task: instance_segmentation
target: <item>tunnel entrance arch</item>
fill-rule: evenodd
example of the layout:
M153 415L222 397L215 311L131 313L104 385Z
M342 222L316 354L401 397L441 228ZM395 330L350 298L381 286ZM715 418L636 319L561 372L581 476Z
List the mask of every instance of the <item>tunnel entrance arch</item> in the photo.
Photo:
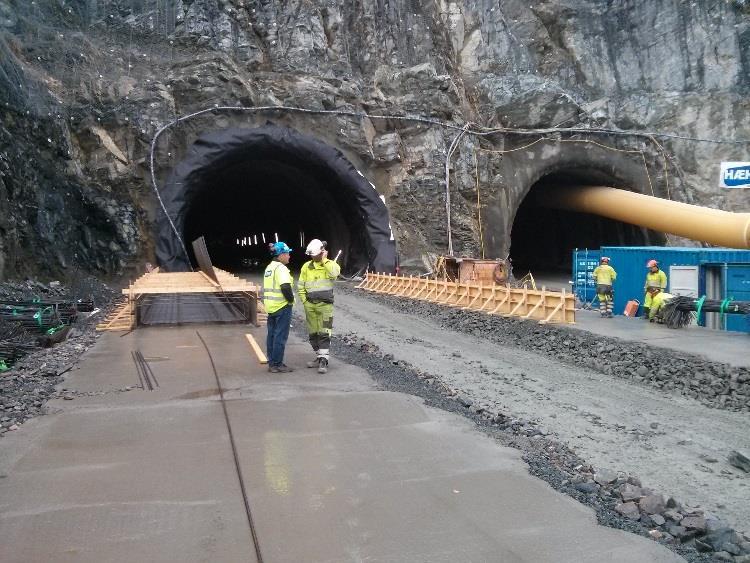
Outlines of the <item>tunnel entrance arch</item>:
M202 135L193 143L186 156L173 170L161 195L168 217L162 213L157 223L156 261L167 271L187 271L194 262L189 242L200 236L204 236L213 261L219 267L235 269L252 264L266 264L269 255L266 246L278 237L293 248L293 263L299 264L305 259L303 246L314 237L328 241L331 256L342 250L341 267L346 274L365 269L391 273L396 267L396 250L386 206L374 187L340 151L310 136L289 128L270 125L251 129L226 129ZM174 230L181 235L187 249L187 254Z
M612 175L599 170L578 166L560 168L543 175L531 185L515 214L511 230L510 256L516 276L528 271L545 273L570 272L572 252L575 248L597 249L603 246L662 246L666 244L665 234L601 216L557 209L545 205L545 193L555 189L589 185L606 185L630 191L638 191Z

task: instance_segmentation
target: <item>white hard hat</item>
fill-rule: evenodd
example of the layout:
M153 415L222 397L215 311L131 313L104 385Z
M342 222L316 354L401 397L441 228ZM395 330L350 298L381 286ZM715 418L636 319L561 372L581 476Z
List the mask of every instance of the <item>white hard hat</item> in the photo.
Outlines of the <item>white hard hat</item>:
M305 251L306 255L314 257L322 253L325 247L323 242L318 239L312 239L307 246Z

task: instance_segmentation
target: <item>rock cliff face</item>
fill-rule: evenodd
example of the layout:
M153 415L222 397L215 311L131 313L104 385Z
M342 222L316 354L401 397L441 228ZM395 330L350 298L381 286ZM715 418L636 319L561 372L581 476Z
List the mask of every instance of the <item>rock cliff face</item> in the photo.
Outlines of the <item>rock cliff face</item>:
M157 203L149 184L149 145L155 132L179 116L215 106L284 106L399 116L418 115L460 126L518 128L556 128L562 131L528 136L515 133L462 136L451 161L452 233L458 254L503 257L512 249L513 219L526 194L539 179L606 182L646 193L733 210L750 208L747 191L718 189L718 164L724 160L750 160L750 143L713 143L654 137L562 132L571 127L674 133L690 137L733 140L750 139L750 6L745 2L544 0L536 2L475 0L0 0L0 277L42 272L54 275L79 269L114 275L151 256ZM419 264L424 254L446 250L445 156L458 131L418 122L321 114L216 111L176 125L163 134L156 151L156 175L161 183L201 132L230 127L253 127L269 121L294 128L340 149L385 197L404 264Z

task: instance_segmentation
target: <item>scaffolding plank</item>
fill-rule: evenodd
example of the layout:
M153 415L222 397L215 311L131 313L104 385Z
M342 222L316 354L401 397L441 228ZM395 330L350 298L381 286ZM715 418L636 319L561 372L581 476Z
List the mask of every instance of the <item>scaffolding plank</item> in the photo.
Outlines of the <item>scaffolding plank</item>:
M262 351L252 335L252 334L246 332L245 336L249 343L252 349L256 355L260 364L267 364L268 362L266 355Z

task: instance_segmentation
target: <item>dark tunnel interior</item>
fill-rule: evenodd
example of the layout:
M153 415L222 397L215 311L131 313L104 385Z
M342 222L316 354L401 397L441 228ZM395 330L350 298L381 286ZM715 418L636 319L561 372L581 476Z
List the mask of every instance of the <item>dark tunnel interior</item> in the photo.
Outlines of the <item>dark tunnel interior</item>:
M604 185L619 187L613 178L596 171L585 171L572 170L558 172L544 177L532 186L518 210L512 227L510 255L516 278L527 272L571 272L572 251L577 248L598 249L603 246L629 246L664 245L666 241L664 234L595 215L546 208L539 203L544 190L573 185Z
M368 262L365 222L352 189L341 185L341 180L323 166L296 162L280 153L277 159L247 160L218 170L204 180L186 215L184 231L186 241L192 241L203 234L214 266L231 271L263 270L270 259L268 244L278 240L286 242L292 249L290 268L298 269L307 258L304 253L305 246L313 237L327 241L331 259L341 249L342 255L339 260L344 274L354 273Z

